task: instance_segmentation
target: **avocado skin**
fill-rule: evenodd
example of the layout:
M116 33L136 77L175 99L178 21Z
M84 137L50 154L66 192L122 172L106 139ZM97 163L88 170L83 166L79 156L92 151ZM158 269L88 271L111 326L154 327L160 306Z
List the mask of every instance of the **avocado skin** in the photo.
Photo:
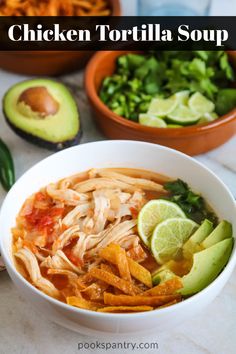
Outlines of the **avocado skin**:
M16 127L9 121L5 112L3 108L3 113L6 121L10 128L19 136L28 142L43 148L45 148L52 151L59 151L72 146L77 145L79 144L82 137L83 131L82 133L82 128L80 125L80 129L76 136L72 139L61 142L53 143L35 136L31 134L27 133L20 129Z

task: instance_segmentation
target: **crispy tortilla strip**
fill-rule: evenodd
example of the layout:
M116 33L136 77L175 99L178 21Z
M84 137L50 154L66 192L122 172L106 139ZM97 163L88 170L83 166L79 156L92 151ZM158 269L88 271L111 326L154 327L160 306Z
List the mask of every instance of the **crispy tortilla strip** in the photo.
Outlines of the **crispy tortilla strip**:
M126 294L133 295L136 293L140 293L141 291L139 288L135 287L132 283L120 278L113 274L104 270L96 268L92 268L90 272L91 275L95 278L103 281L119 289L125 293Z
M99 308L104 306L105 305L94 302L86 300L85 299L74 296L71 296L66 298L67 304L69 304L69 305L85 309L94 310L96 311Z
M102 300L103 302L103 295L104 291L108 288L109 284L105 283L100 281L99 283L99 281L96 283L94 283L90 285L81 291L82 294L87 296L90 300Z
M181 298L180 294L170 295L148 296L137 295L133 296L125 295L114 295L110 293L105 292L104 295L104 302L106 305L119 306L137 306L144 305L151 306L155 307L160 306L177 299L177 300Z
M162 283L142 293L143 296L148 296L167 295L174 294L177 290L181 289L183 286L181 279L179 277L175 277Z
M151 273L145 268L135 261L128 257L127 258L130 272L133 277L150 288L152 287L152 282ZM116 245L112 244L101 250L99 255L104 259L111 263L116 264Z
M109 312L113 313L132 312L140 312L153 310L153 307L149 306L106 306L108 307L101 308L96 311L101 312Z
M138 280L145 285L150 288L152 287L152 282L151 273L145 268L135 261L128 257L127 258L128 262L130 271L133 277Z
M116 248L116 253L115 253L117 268L118 266L119 273L121 278L131 282L131 276L125 250L118 245L113 244L114 248Z
M158 307L158 309L159 309L163 308L168 307L177 303L181 301L176 299L163 305Z
M116 268L112 265L102 263L100 267L101 269L113 274L117 275L118 274L117 269L114 269Z

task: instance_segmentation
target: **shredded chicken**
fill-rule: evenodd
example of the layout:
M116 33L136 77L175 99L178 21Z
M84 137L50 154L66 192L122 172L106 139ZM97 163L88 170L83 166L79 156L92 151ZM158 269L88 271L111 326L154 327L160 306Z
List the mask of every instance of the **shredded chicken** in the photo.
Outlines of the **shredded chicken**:
M53 257L49 256L39 265L42 267L57 269L60 269L73 271L78 274L82 274L85 272L73 264L66 256L63 251L59 250L52 256Z
M158 183L162 176L148 171L142 173L138 170L134 170L134 174L122 173L121 169L93 169L64 179L56 183L49 184L37 197L33 196L26 201L17 219L17 227L13 229L15 257L22 260L33 284L46 293L54 297L58 297L58 291L52 282L58 278L52 275L67 276L69 285L60 292L64 297L73 295L81 297L81 292L86 288L85 293L93 293L94 298L99 298L101 284L90 286L91 278L85 286L79 285L80 275L84 277L89 270L100 265L102 261L99 254L101 250L112 243L120 245L130 257L139 262L143 261L147 256L141 244L137 229L137 218L140 210L150 198L150 195L160 195L165 192L162 185ZM50 275L49 280L41 276L40 268L44 274ZM27 245L33 252L23 247ZM22 274L27 275L22 266Z
M107 178L93 178L79 183L74 186L75 190L80 193L85 193L98 189L105 188L103 187L110 188L118 188L122 190L130 192L134 192L137 188L136 187L124 182L115 179Z
M164 191L164 189L162 185L147 179L130 177L119 173L107 170L98 170L97 172L101 177L106 178L114 179L124 183L126 183L136 187L136 189L138 188L142 189L158 191Z
M64 231L54 242L52 248L53 253L55 254L57 250L62 249L73 239L77 237L79 237L80 233L79 234L80 228L78 225L75 225Z
M71 226L78 223L78 220L82 217L86 216L88 212L91 207L92 206L90 202L86 202L78 205L63 218L62 223L66 226Z
M59 292L53 284L47 279L43 277L42 277L39 266L37 260L35 256L30 250L26 248L23 248L16 253L15 252L15 257L19 258L24 264L29 274L31 280L34 285L41 290L47 294L53 297L59 297Z
M64 201L66 203L64 204L75 206L81 201L83 201L88 200L88 196L85 194L79 193L71 189L57 189L55 184L49 184L46 189L47 192L50 197L56 200Z
M103 190L102 192L98 190L93 192L94 204L95 204L94 211L94 219L95 223L94 228L94 233L98 233L102 231L105 227L106 222L107 220L108 212L110 208L110 201L107 197Z

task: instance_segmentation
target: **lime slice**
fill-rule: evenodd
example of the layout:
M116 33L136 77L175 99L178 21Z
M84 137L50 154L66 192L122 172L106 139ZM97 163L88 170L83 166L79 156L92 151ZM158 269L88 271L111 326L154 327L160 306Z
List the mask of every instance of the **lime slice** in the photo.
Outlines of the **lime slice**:
M152 114L145 113L143 114L139 114L139 122L140 124L152 127L166 128L167 126L167 125L163 119L159 118Z
M195 113L186 106L182 105L179 105L174 111L168 114L168 120L172 123L176 124L185 125L195 124L200 118L201 114Z
M173 96L170 97L166 99L160 98L153 98L151 102L148 110L148 114L154 114L161 117L165 117L166 116L175 109L178 103L178 101L177 97L173 95Z
M215 106L213 102L209 100L199 92L197 92L193 94L189 100L189 103L188 103L191 110L195 113L201 114L202 115L205 113L210 113L214 111L215 107Z
M182 125L174 124L167 124L167 128L183 128L183 126Z
M186 105L187 107L189 98L190 91L186 90L183 91L180 91L174 94L176 95L173 96L176 96L179 104Z
M204 123L208 123L213 121L218 118L218 115L214 112L210 112L212 113L205 113L200 119L198 123L200 124Z
M155 229L151 238L151 247L152 253L154 257L159 264L163 264L169 260L176 259L179 255L182 249L183 245L186 241L193 233L197 229L199 225L193 221L189 219L185 218L172 218L164 221L157 225Z
M176 204L172 202L162 199L152 200L145 204L141 210L138 216L138 231L139 235L145 244L149 247L149 240L152 235L152 233L157 224L169 218L174 218L172 217L178 218L178 217L182 218L186 218L185 214L180 207Z
M168 269L161 269L163 270L159 270L153 274L152 275L152 282L154 286L171 279L174 277L176 277L175 273Z

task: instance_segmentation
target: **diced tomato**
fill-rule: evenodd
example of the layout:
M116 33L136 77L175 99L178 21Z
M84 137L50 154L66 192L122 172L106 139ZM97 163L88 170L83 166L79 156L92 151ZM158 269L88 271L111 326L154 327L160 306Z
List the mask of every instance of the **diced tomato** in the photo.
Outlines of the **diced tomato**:
M46 199L46 195L41 192L39 192L35 194L35 199L38 201L42 201Z
M65 250L64 251L64 252L70 261L74 264L79 267L83 266L83 261L78 257L74 255L71 249L67 249Z
M28 224L30 230L31 229L35 229L40 231L41 232L46 232L46 233L48 237L53 233L54 227L57 217L63 216L62 215L65 209L61 208L52 207L51 209L41 209L33 208L31 214L25 216L25 218Z
M133 218L137 218L138 214L138 212L137 208L133 207L130 207L130 210Z

